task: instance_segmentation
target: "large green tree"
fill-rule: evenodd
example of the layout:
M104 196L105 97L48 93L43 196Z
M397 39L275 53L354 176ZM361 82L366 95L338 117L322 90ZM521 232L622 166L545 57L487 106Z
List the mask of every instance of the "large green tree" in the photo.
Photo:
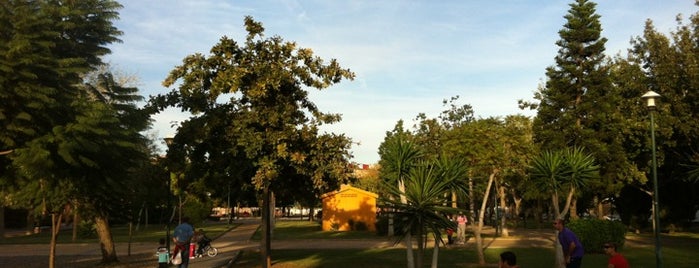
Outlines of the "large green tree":
M173 70L162 84L167 87L178 85L176 90L152 100L156 107L163 108L170 105L175 105L196 115L209 114L224 108L230 112L219 112L219 116L230 116L232 120L220 134L226 138L222 140L230 153L239 154L249 160L253 171L250 183L262 192L263 228L262 251L263 267L271 266L271 225L270 202L273 191L281 191L290 184L299 185L306 179L317 189L334 181L343 180L348 176L350 139L342 135L321 134L317 126L338 122L341 116L322 112L309 100L306 88L324 89L345 79L353 79L354 75L350 70L341 68L336 60L326 62L314 55L311 49L297 47L296 43L286 42L279 36L265 38L263 25L246 16L245 25L248 34L244 41L239 43L225 36L211 50L209 56L198 54L188 56ZM187 133L178 131L175 139L184 150L193 142L180 138ZM227 102L221 104L217 102L220 97L227 98Z
M100 131L110 131L117 120L109 107L91 104L82 83L83 76L101 63L100 57L110 52L106 45L119 41L118 36L122 33L113 26L112 21L118 17L117 10L121 7L117 2L108 0L68 1L55 1L41 0L31 1L12 0L0 2L0 100L3 104L0 110L0 151L9 153L2 160L0 181L9 187L34 184L47 189L45 197L53 200L68 199L83 193L94 193L92 197L105 198L106 191L80 191L90 183L101 181L99 167L106 154L118 149L108 150L99 155L93 153L102 150L100 141L89 140L105 135ZM15 196L19 199L38 201L29 195ZM102 123L99 118L104 116L112 119ZM48 212L58 213L58 205ZM93 200L95 204L103 204L101 199ZM53 249L49 264L53 267ZM112 133L111 138L124 133ZM85 173L80 167L90 167ZM62 184L66 187L50 187ZM114 143L113 139L105 142Z
M569 147L582 147L592 152L601 165L601 180L591 184L589 189L602 195L616 195L623 185L616 182L633 180L637 174L634 170L634 165L629 162L622 145L623 135L619 130L623 122L618 106L620 95L611 84L609 65L604 53L606 38L601 37L602 27L600 23L600 17L596 12L594 2L586 0L575 0L570 5L570 9L565 16L566 22L559 32L560 39L555 43L559 48L554 65L546 69L546 83L535 94L537 114L533 127L535 141L545 150L558 150ZM577 217L576 201L572 203L571 217Z
M626 151L634 153L630 155L644 179L646 174L650 175L651 151L648 111L640 97L649 89L661 94L655 114L657 145L658 178L660 197L661 214L663 220L678 223L693 218L695 207L699 202L696 197L699 189L696 183L685 180L692 166L699 162L699 144L696 138L699 134L699 79L697 61L699 57L697 41L699 34L699 14L695 13L686 25L681 15L677 17L677 28L669 34L664 34L658 31L650 20L646 22L644 33L631 41L632 48L625 59L616 59L614 72L615 80L626 100L620 104L621 109L631 124L625 129L625 141ZM652 183L649 179L632 185L652 196ZM648 216L639 215L635 217L644 219ZM639 209L630 208L626 211L635 211ZM645 206L647 212L650 201Z

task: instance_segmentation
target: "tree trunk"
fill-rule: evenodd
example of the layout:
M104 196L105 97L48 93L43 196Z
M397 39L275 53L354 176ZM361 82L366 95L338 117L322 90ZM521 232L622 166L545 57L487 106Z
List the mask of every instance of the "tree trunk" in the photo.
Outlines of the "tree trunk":
M562 216L559 209L559 199L557 191L552 195L552 204L554 217L551 219L548 220L562 219Z
M60 229L60 224L62 220L62 213L52 213L51 216L52 220L51 233L50 243L49 260L49 268L55 268L56 249L57 243L57 237L59 233Z
M599 196L594 196L594 201L593 201L596 207L596 212L594 216L598 219L602 220L604 215L604 209L603 204L599 198Z
M424 251L426 241L426 237L423 233L423 226L418 226L416 235L417 239L416 244L417 242L417 247L415 267L421 268L423 263Z
M562 219L568 214L570 208L573 201L574 196L575 192L575 188L573 187L571 187L567 196L565 205L563 209L559 214L559 218Z
M81 220L80 217L78 209L79 205L78 201L74 201L73 204L73 217L72 240L73 242L77 241L78 235L79 224Z
M451 206L452 208L456 208L458 207L457 200L458 202L457 198L457 194L456 191L452 191L451 194Z
M108 221L108 218L102 215L95 216L95 223L96 229L100 242L100 247L102 255L102 259L101 263L106 264L117 263L118 261L117 255L114 242L112 236Z
M135 226L136 231L138 231L140 230L141 220L143 214L146 209L145 207L146 203L144 202L143 202L141 207L139 210L138 215L136 219L136 228Z
M495 179L496 175L498 171L494 170L490 175L481 204L481 206L478 217L478 222L473 224L474 230L474 235L476 239L476 249L478 257L478 265L485 265L485 259L484 255L483 242L481 234L484 223L485 212L487 203L491 188Z
M271 234L270 230L271 226L270 222L271 213L269 209L271 198L271 192L268 185L265 185L263 191L263 201L261 214L262 226L261 252L262 262L262 267L267 268L271 267Z
M407 266L409 268L415 268L413 249L412 243L411 230L407 230L407 232L405 236L406 250ZM400 199L401 197L401 203L403 204L407 204L407 199L405 195L404 196L405 191L405 187L404 183L402 179L401 178L398 182L398 187L401 194Z
M522 198L517 196L516 193L515 194L513 190L512 192L514 203L514 210L513 214L512 214L515 220L516 226L519 226L520 215L521 213L521 208Z
M433 254L431 262L431 268L437 268L438 266L439 249L440 245L441 237L437 237L435 233L434 240L434 245Z
M505 188L501 183L497 188L500 201L500 211L496 206L496 215L500 215L500 223L501 235L504 237L509 237L509 233L507 227L507 218L504 212L506 212L505 208L507 208L506 195ZM502 211L502 213L499 212Z

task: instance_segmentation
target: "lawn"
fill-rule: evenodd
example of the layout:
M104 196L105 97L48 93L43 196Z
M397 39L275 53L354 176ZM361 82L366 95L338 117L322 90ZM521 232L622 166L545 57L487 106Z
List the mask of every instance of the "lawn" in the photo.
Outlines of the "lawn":
M166 227L160 224L151 224L147 227L142 225L138 231L134 225L131 242L150 242L157 241L161 238L165 237ZM4 239L0 239L0 244L48 244L50 241L50 229L44 229L41 233L36 234L8 237ZM200 225L194 227L197 229L202 229L206 232L207 236L214 238L236 226L238 224L228 225L224 222L206 222ZM79 237L76 241L72 241L72 229L63 229L59 232L58 239L58 244L69 243L93 243L98 241L96 234L90 237ZM129 227L124 225L116 225L111 228L113 239L118 243L129 241ZM175 229L175 225L171 225L171 231Z
M273 267L286 268L349 267L360 267L364 268L381 267L406 267L405 249L388 248L386 249L316 249L276 250L272 252ZM439 267L497 267L497 261L501 252L508 250L515 252L518 257L518 264L522 267L552 267L554 262L554 254L553 249L543 248L492 248L484 250L487 264L483 266L476 265L478 259L475 251L470 247L439 248ZM695 258L699 252L699 235L692 233L678 233L672 235L664 234L661 240L664 267L682 268L699 267L699 258ZM274 240L295 239L374 239L380 238L371 232L321 232L318 224L313 222L290 222L278 221L274 233ZM621 250L634 268L656 267L653 243L634 246L630 245ZM260 256L258 251L250 250L242 253L235 267L260 267ZM583 260L582 268L606 267L607 256L602 254L587 254ZM431 248L426 251L424 259L425 267L430 267L432 252ZM636 239L645 239L652 242L652 235L646 234L640 235L628 234ZM259 233L254 236L259 239Z
M273 236L275 240L300 239L353 239L386 238L377 235L375 232L363 231L322 231L319 223L310 221L283 221L276 221ZM252 239L257 240L261 240L261 234L259 229L254 235Z

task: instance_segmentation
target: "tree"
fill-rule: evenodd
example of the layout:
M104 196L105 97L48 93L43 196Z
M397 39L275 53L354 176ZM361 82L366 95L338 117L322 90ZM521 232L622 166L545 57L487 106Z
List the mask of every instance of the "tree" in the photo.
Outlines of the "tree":
M580 148L567 148L566 150L552 151L548 150L544 151L539 155L533 159L531 169L530 175L532 183L535 184L537 189L550 195L555 219L564 219L571 205L576 190L584 186L592 180L597 178L599 168L595 163L594 159L591 154L586 153ZM557 262L556 267L562 266L563 255L561 245L556 242L556 258ZM563 209L560 208L560 198L562 193L567 192Z
M393 133L389 132L378 150L381 158L380 163L382 167L381 176L389 185L396 185L395 187L400 194L390 196L390 198L398 199L402 205L407 205L408 201L405 194L406 180L412 169L415 168L422 156L422 152L419 149L409 138L409 133L405 132L402 127L402 121L398 121ZM403 236L406 246L407 264L409 268L415 267L414 259L412 250L413 248L412 243L411 232L407 232ZM393 214L389 214L389 235L393 235Z
M427 240L427 236L431 233L435 241L432 262L432 267L437 267L439 245L442 241L442 231L449 227L453 228L453 224L446 215L455 213L459 210L447 205L446 194L450 193L457 180L462 178L459 170L450 170L454 165L449 164L450 160L442 160L440 164L430 164L423 162L410 170L410 174L403 179L403 189L392 183L386 186L389 196L394 197L383 200L389 207L394 215L403 240L412 239L410 234L415 233L417 245L417 251L415 256L408 249L408 267L423 267L424 250Z
M647 21L642 35L632 40L632 47L626 59L618 61L621 81L625 87L623 89L629 100L623 104L623 110L629 118L637 118L636 127L628 139L629 151L638 152L632 158L639 170L649 172L650 162L650 148L648 110L638 98L649 89L662 95L656 113L656 127L659 188L663 208L657 208L666 212L665 221L680 222L692 217L693 204L699 204L699 200L694 197L699 187L685 180L692 166L699 162L697 152L699 148L696 137L699 133L699 123L697 116L699 109L697 86L699 82L696 62L699 58L697 41L699 21L699 14L696 13L690 17L690 24L683 23L682 15L677 17L677 28L668 35L657 32L651 20ZM651 186L647 184L648 180L644 180L635 186L652 195ZM674 197L665 199L661 196Z
M555 59L556 65L546 68L546 84L537 91L534 98L540 102L532 106L538 110L533 126L535 142L539 143L544 150L556 150L568 147L583 147L588 149L601 164L601 180L590 184L590 192L599 193L603 196L617 194L623 185L617 181L626 181L630 177L637 180L638 173L633 170L623 147L623 135L620 131L624 120L618 108L621 98L611 83L609 65L604 54L606 38L601 37L602 28L595 10L596 3L586 0L575 0L570 6L563 29L559 31L560 39L556 43L560 49ZM576 201L572 203L571 216L577 217Z
M56 201L56 207L48 211L57 214L60 202L67 203L66 198L81 192L80 187L86 185L90 172L83 173L78 166L89 166L92 171L99 169L95 160L84 154L88 151L99 151L98 144L90 143L88 136L80 136L89 133L99 135L99 130L95 129L80 133L90 124L101 124L92 120L101 116L109 116L109 110L100 108L93 110L87 109L81 85L83 75L101 63L100 57L110 52L106 46L120 40L116 37L122 34L111 23L119 15L116 11L121 7L116 1L104 0L62 2L38 0L34 1L3 1L0 6L0 100L4 105L0 109L0 151L14 151L2 160L2 182L12 186L23 185L65 185L61 188L47 187L46 197ZM18 191L16 198L35 202L39 201ZM54 266L52 250L50 268ZM54 223L61 222L59 216ZM107 121L105 126L115 121Z
M226 142L230 143L233 150L249 159L253 170L252 184L263 193L263 230L262 249L263 267L271 266L271 229L270 199L273 192L280 189L280 181L300 177L287 175L290 170L313 182L313 186L320 187L326 180L343 180L347 175L347 159L350 141L347 137L339 136L339 142L322 144L322 139L316 139L318 125L335 123L341 119L339 115L322 113L308 98L308 94L302 87L324 89L344 79L353 79L354 75L350 70L341 68L335 59L327 63L313 55L312 49L298 48L294 42L286 42L279 36L264 39L262 24L246 16L245 25L248 35L241 45L225 36L212 48L208 57L201 54L189 55L172 71L162 84L167 87L177 84L178 88L165 95L157 96L151 102L157 110L174 104L195 115L212 113L226 106L229 112L224 114L233 118L233 124L228 125L225 132ZM313 154L314 150L340 153L338 157L316 162L318 154ZM225 93L229 103L220 104L215 101Z

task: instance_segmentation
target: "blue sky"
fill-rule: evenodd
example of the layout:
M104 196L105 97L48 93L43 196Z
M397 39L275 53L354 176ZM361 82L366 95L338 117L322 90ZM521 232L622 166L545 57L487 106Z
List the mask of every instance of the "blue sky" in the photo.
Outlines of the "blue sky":
M185 56L196 53L207 54L223 35L241 41L246 35L243 24L244 17L249 15L264 25L266 37L277 35L302 47L312 49L316 55L327 60L334 58L344 67L356 72L355 81L345 81L323 91L311 91L311 98L322 111L343 114L343 121L324 129L329 132L344 133L359 144L352 147L355 162L371 164L378 161L378 146L400 118L410 127L416 115L421 112L435 118L443 109L442 100L459 95L459 104L471 104L477 117L504 116L514 114L533 116L535 112L518 110L517 99L531 100L534 92L545 78L545 68L553 64L558 49L555 44L571 1L513 0L410 1L386 0L239 0L121 0L123 7L116 25L123 32L122 43L111 45L112 53L106 58L116 70L139 77L138 86L146 96L168 92L161 84L167 75ZM667 33L675 29L677 15L682 13L685 21L698 10L693 0L598 0L597 4L609 55L625 54L631 38L642 34L645 21L650 18L658 30ZM176 131L171 123L184 121L187 116L176 109L169 109L155 116L155 135L159 137L173 136Z

